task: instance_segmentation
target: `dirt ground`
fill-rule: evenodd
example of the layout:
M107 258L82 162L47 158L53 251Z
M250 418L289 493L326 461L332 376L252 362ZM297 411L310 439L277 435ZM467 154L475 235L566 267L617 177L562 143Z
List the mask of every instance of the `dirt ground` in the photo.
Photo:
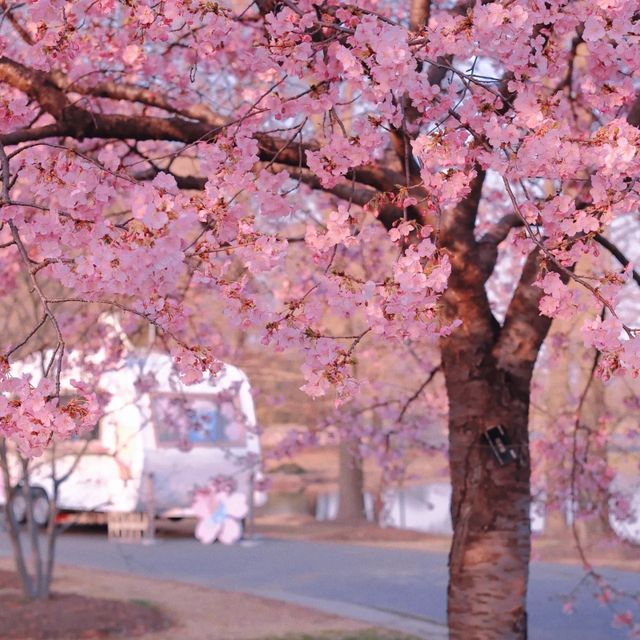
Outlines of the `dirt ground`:
M61 565L57 567L54 589L57 595L49 604L45 603L36 611L31 604L26 606L17 594L15 575L10 587L2 586L11 582L7 569L13 568L7 558L0 561L0 638L8 640L78 640L88 638L131 638L143 636L144 640L249 640L313 634L313 638L329 638L353 634L354 638L367 629L367 625L305 608L247 595L200 587L169 581L155 581L116 573L89 571ZM86 625L68 628L74 617ZM54 625L61 625L61 634L54 634ZM13 605L6 607L9 591Z
M26 602L22 595L17 575L10 571L0 570L0 637L4 640L60 640L117 637L136 638L150 631L159 631L172 627L172 622L159 608L147 606L143 601L125 600L114 600L80 595L80 591L72 593L55 592L47 601Z

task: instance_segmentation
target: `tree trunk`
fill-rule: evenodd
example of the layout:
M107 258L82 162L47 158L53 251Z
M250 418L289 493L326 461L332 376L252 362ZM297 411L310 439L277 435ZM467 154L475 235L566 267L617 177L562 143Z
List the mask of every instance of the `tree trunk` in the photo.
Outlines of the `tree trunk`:
M336 520L342 522L365 522L364 487L362 463L358 456L354 454L353 448L346 442L341 442L339 448L339 499L338 510Z
M11 544L15 566L20 580L23 593L25 599L33 599L35 595L35 588L31 577L28 571L21 539L19 526L15 521L11 502L12 494L12 490L8 452L5 438L0 438L0 468L3 478L3 486L5 503L4 507L5 513L5 519L7 530Z
M530 465L528 447L528 395L517 394L504 374L492 367L467 377L468 370L449 356L444 359L450 406L449 437L452 492L451 512L454 532L449 560L450 576L448 595L448 614L451 640L502 640L527 638L526 598L530 549ZM483 438L484 430L502 424L518 453L518 461L501 467Z
M439 244L450 256L452 269L448 288L442 297L444 320L461 322L441 343L443 369L449 400L449 450L452 491L451 513L454 532L449 559L448 620L450 640L524 640L527 636L526 596L530 553L530 466L528 432L529 394L533 368L551 321L539 315L540 289L534 285L540 266L539 253L534 249L526 259L520 279L509 305L502 326L493 315L484 285L494 266L497 249L491 238L478 242L474 235L475 218L481 193L483 175L479 173L467 198L443 218ZM517 460L501 467L483 437L485 430L501 424L517 453Z
M444 295L447 311L458 315L464 321L442 344L443 367L449 399L449 449L452 490L451 512L454 532L449 560L448 619L451 640L525 640L527 636L526 600L531 538L530 519L530 468L528 420L531 379L536 358L550 323L549 319L539 316L537 307L540 296L533 284L539 265L537 253L533 251L528 258L502 328L487 311L487 298L468 292L461 297L462 287ZM501 466L483 437L486 429L499 425L503 427L516 453L516 460Z

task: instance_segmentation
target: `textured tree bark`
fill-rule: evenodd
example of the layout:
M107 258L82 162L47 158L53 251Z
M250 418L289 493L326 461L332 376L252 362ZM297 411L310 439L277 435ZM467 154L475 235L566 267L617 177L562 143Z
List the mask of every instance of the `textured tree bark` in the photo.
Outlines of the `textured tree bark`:
M540 289L533 284L541 265L537 250L529 254L501 327L493 314L484 285L493 268L499 240L491 237L476 240L474 230L483 181L480 171L468 197L444 216L438 245L450 255L452 269L448 288L443 295L443 318L448 321L458 320L462 323L441 343L443 368L449 399L449 449L452 496L451 512L454 532L449 559L448 621L451 640L524 640L527 636L526 596L530 553L530 467L528 433L528 419L530 384L535 360L551 322L539 315ZM502 425L517 451L517 461L501 467L483 438L483 432L494 425Z
M410 28L413 30L418 30L427 24L429 20L431 4L431 0L412 0L410 8Z
M468 352L447 348L444 357L445 373L450 403L449 437L451 478L453 491L451 509L454 533L449 560L450 578L448 593L448 619L451 640L494 640L523 639L527 636L526 598L530 549L530 492L529 488L530 470L528 447L528 397L513 389L507 376L484 358L472 372L463 364ZM518 461L501 467L481 437L485 429L498 424L503 425L518 453Z
M341 522L361 522L365 521L364 488L363 473L361 461L354 453L348 442L341 442L339 448L339 500L337 520Z

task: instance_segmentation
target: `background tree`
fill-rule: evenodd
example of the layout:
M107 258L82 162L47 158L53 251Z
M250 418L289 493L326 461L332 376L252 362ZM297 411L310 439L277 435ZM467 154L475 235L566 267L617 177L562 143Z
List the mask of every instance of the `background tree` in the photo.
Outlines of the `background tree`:
M612 226L632 223L638 204L638 19L636 3L452 2L191 2L37 1L16 5L4 0L0 48L3 263L13 275L19 263L39 301L41 321L24 335L25 344L45 325L53 327L57 339L45 381L36 387L11 373L12 346L2 362L2 432L32 454L73 430L74 417L57 405L66 339L58 314L70 302L110 304L157 326L186 382L219 368L219 336L184 303L188 291L205 290L241 329L258 328L263 342L277 349L296 347L304 353L305 390L314 397L334 392L338 402L376 391L364 372L354 379L351 365L371 345L419 345L419 353L430 353L439 342L449 405L448 423L454 534L450 557L449 624L452 638L522 638L526 636L526 589L530 548L530 467L528 417L532 371L552 318L589 312L582 330L586 343L600 352L598 372L605 377L640 367L640 340L619 295L634 274L625 253L605 235ZM485 431L502 424L513 446L514 462L500 466L484 440ZM597 258L603 249L612 252L621 267L584 275L575 265L584 254ZM385 454L391 440L421 440L396 413L389 437L368 440ZM345 334L331 330L348 319L358 330ZM46 284L57 281L68 293L58 297ZM401 402L410 402L414 392L404 389ZM91 392L81 388L77 405Z

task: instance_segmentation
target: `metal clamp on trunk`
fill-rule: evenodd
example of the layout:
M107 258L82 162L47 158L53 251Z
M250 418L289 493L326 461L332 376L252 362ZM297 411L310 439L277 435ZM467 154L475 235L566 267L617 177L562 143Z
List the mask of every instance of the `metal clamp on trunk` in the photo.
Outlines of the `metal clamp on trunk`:
M493 454L500 466L504 466L509 463L517 461L517 454L515 448L511 444L505 430L502 425L496 425L486 430L483 434L483 438L488 442Z

